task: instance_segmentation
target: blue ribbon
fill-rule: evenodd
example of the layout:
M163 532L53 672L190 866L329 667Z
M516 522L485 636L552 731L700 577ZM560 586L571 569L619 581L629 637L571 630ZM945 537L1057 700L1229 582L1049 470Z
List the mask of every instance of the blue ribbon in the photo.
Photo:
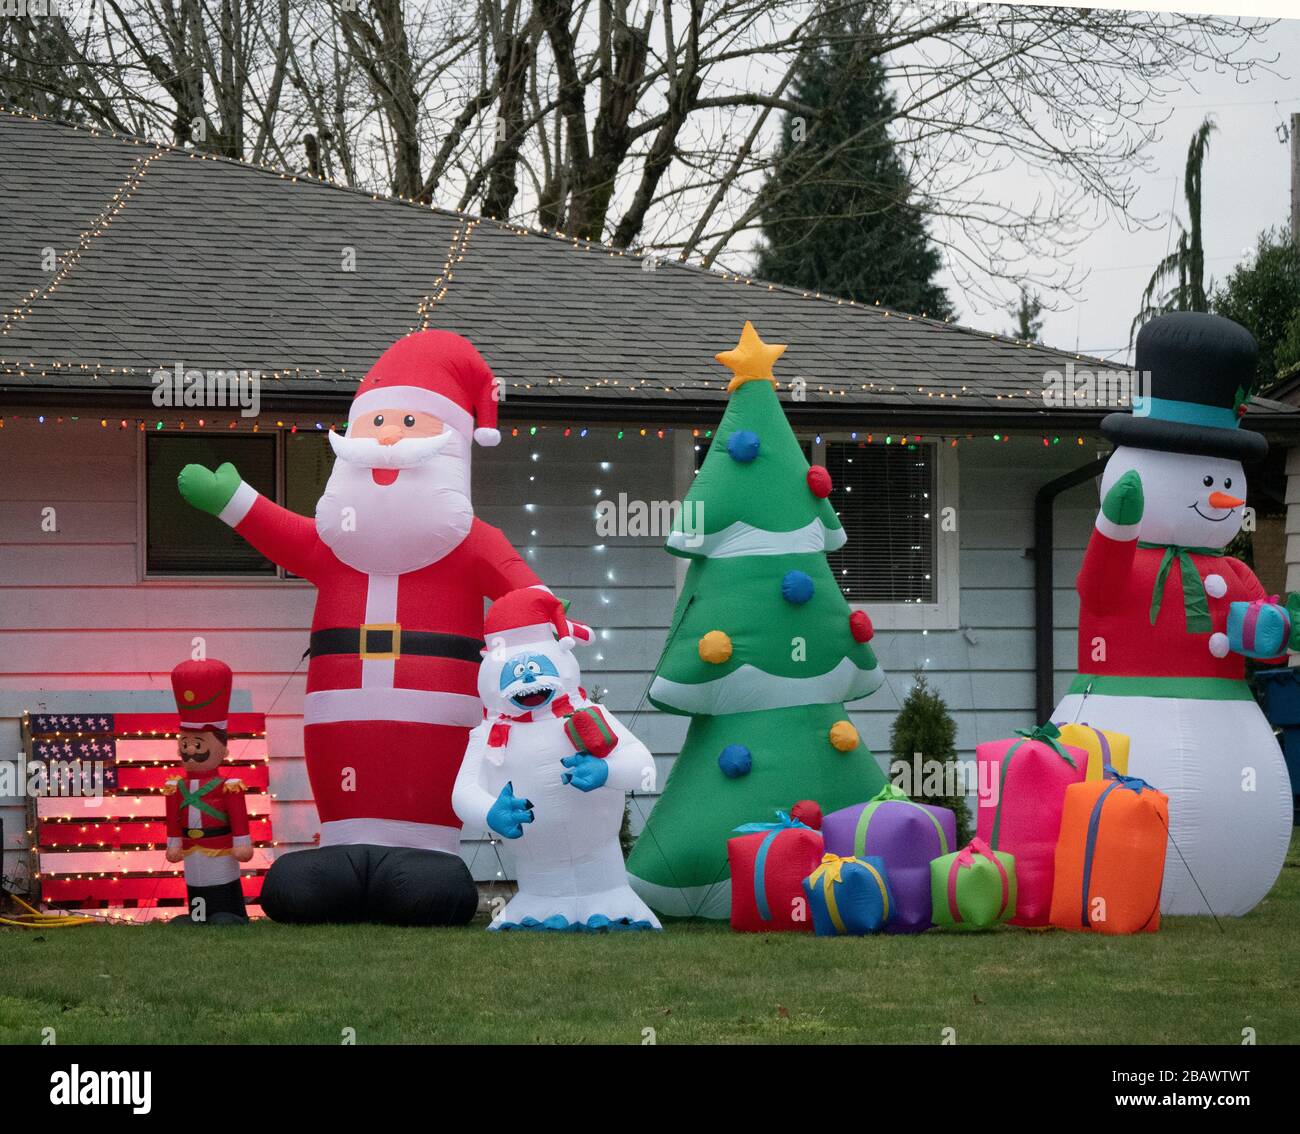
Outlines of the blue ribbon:
M1090 928L1088 913L1088 899L1093 861L1103 805L1108 795L1118 788L1130 790L1140 795L1143 789L1155 790L1150 784L1138 777L1120 774L1112 767L1107 766L1103 770L1103 777L1110 781L1095 803L1089 819L1085 847L1085 855L1082 888L1081 923L1083 928Z
M756 856L754 870L754 887L757 912L762 921L772 920L766 894L765 881L765 862L771 845L780 833L780 829L772 830L764 837Z
M1139 794L1145 789L1156 790L1146 781L1138 777L1121 774L1108 764L1103 771L1103 778L1116 781L1116 786L1121 786L1127 789L1132 790Z
M787 812L779 810L775 812L778 818L776 822L755 822L744 824L733 829L733 833L755 833L763 831L775 831L794 828L812 829L806 824L789 816Z

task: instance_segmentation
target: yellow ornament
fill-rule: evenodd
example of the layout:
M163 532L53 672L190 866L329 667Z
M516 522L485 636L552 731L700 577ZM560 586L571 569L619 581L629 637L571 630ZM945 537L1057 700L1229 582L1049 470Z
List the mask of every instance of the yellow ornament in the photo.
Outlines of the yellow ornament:
M705 634L699 641L699 654L702 660L714 664L722 664L729 660L732 654L732 642L730 638L724 631L714 630Z
M829 734L830 742L835 749L841 752L853 751L859 744L859 735L855 727L848 720L840 720L831 727Z
M775 384L772 366L786 349L786 344L769 344L762 341L750 321L746 321L739 342L734 349L716 354L714 358L734 373L728 384L728 392L733 391L745 382L753 380L767 380Z

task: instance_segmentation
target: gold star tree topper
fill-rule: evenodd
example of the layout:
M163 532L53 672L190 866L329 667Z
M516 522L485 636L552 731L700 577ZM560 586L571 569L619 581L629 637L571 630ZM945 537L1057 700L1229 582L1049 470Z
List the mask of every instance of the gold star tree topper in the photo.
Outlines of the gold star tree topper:
M715 354L716 360L731 370L734 375L727 385L728 392L734 391L745 382L755 380L766 380L776 384L772 369L774 362L787 350L787 344L769 344L762 341L751 322L746 321L737 346L733 349Z

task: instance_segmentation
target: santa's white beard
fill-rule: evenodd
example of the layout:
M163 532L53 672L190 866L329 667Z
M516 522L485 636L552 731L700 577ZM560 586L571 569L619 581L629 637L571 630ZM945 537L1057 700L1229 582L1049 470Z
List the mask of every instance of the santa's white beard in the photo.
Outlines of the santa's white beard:
M412 439L384 447L382 469L396 469L396 479L388 484L377 483L372 473L376 447L366 439L347 439L331 433L330 441L338 457L316 509L316 525L319 535L343 563L367 574L402 574L435 563L461 543L474 520L469 488L469 443L452 430L434 439Z

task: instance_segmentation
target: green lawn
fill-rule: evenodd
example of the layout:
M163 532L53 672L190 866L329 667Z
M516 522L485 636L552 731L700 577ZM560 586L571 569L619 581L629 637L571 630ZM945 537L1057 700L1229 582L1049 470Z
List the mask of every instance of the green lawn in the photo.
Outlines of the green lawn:
M1169 919L1160 933L1126 938L1006 929L986 935L927 934L913 938L819 939L803 935L738 936L723 926L671 925L664 934L570 938L489 935L480 928L433 931L360 927L292 928L264 922L244 928L101 927L35 931L0 930L0 1042L36 1044L51 1026L59 1043L339 1043L350 1027L358 1043L445 1042L641 1043L648 1028L659 1042L939 1042L944 1028L955 1029L957 1042L1241 1043L1243 1028L1254 1028L1260 1044L1300 1043L1300 967L1295 959L1300 916L1300 858L1294 841L1287 867L1269 899L1248 917L1216 924L1207 919Z

